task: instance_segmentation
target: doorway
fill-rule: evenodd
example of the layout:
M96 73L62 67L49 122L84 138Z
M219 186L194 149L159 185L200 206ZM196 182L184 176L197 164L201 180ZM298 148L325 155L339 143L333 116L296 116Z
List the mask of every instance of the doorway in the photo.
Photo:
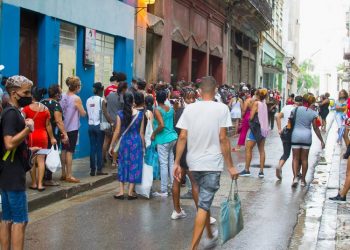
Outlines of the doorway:
M37 81L38 67L37 68L38 61L38 30L39 16L33 12L28 11L22 9L20 17L20 57L19 74L24 76L33 81L36 86Z

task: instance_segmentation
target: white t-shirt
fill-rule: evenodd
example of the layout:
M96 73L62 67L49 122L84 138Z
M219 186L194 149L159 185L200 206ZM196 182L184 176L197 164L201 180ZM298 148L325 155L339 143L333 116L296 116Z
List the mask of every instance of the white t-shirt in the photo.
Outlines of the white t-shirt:
M91 125L95 125L95 126L100 124L102 103L103 99L101 97L97 96L93 96L89 98L88 99L86 103L88 118L88 124Z
M220 128L226 128L232 126L230 112L227 106L221 103L210 101L201 101L190 105L184 110L176 126L178 128L187 130L188 137L187 140L187 163L191 171L222 171L224 167L224 160L220 145L219 132L220 134Z
M294 110L295 106L293 105L287 105L282 108L281 113L283 113L283 118L281 120L281 126L282 130L286 125L287 127L288 121L289 117L290 118L292 110Z

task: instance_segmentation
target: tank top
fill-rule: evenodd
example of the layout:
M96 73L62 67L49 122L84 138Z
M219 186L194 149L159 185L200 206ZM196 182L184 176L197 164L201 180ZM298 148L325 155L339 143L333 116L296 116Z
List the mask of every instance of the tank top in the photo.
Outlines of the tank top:
M64 94L61 101L60 102L63 112L63 116L65 117L64 122L65 128L67 132L75 131L79 129L80 125L80 117L79 112L75 105L75 101L77 97L76 95L70 95Z
M160 112L162 116L164 124L164 128L161 132L157 134L155 140L156 144L164 144L169 143L177 139L177 134L174 128L174 109L170 108L168 112L167 112L159 106L157 108ZM155 131L158 127L158 123L156 119L154 119L154 129Z

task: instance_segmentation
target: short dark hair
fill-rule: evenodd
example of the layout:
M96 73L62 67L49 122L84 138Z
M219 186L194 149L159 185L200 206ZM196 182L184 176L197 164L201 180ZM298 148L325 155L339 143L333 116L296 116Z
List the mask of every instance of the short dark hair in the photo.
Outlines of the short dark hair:
M167 92L164 90L158 90L156 93L156 101L161 104L164 104L167 98Z
M48 94L49 98L53 98L58 94L60 93L60 86L57 84L53 84L49 87L48 92Z
M143 93L139 91L138 91L134 93L134 101L137 106L143 105L145 102L145 98Z
M147 83L143 80L138 80L137 82L137 86L139 90L145 90Z
M37 101L41 101L47 93L47 89L45 88L33 87L31 93L32 91L32 94L33 98Z

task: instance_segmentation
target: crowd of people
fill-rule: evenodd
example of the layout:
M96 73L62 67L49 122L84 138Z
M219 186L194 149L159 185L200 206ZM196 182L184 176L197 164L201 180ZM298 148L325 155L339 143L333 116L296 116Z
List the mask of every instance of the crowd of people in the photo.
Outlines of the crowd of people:
M192 198L198 210L196 218L191 249L197 249L203 230L207 229L207 246L214 245L218 237L217 232L213 232L210 225L216 221L210 215L210 208L216 192L220 186L220 176L225 164L231 177L249 176L254 146L258 147L260 158L260 169L258 177L264 178L265 154L265 142L276 121L281 138L284 152L276 169L276 177L282 179L282 167L293 151L293 174L292 187L307 185L305 178L308 168L308 155L312 140L312 127L316 133L324 149L324 144L319 127L326 128L326 118L328 114L329 95L325 93L317 104L315 96L310 93L300 96L291 95L282 109L281 95L278 91L261 88L256 89L248 84L240 84L238 89L225 85L219 86L213 77L204 77L192 83L182 81L172 85L160 81L155 84L148 84L143 80L133 80L129 88L125 73L113 72L108 88L99 82L93 83L91 95L84 104L79 96L82 85L79 77L73 76L66 79L68 91L64 94L58 85L51 85L48 90L33 86L33 82L22 76L14 76L7 79L6 84L8 100L3 102L3 109L1 117L1 131L2 135L0 187L2 191L3 222L0 229L2 248L7 249L8 244L23 244L23 237L25 226L28 221L25 175L30 170L32 182L29 188L43 193L46 186L55 186L61 184L52 178L52 172L44 167L46 154L38 154L38 149L61 148L61 158L62 168L61 181L76 183L81 181L73 176L73 157L77 143L81 117L87 116L90 145L90 176L106 175L103 169L106 162L110 161L112 167L117 169L117 178L119 182L119 191L113 196L117 200L134 200L138 198L134 186L142 183L144 158L149 153L158 155L153 165L154 178L160 178L160 187L158 191L154 186L152 196L165 197L172 195L174 208L170 218L176 220L187 216L180 203L180 187L185 182L190 186L185 198ZM336 110L340 142L347 132L345 116L348 94L341 90ZM231 153L245 150L245 169L238 173L233 163ZM237 145L232 147L228 132L231 128L233 132L232 137L237 139ZM124 191L128 183L128 191L126 197ZM343 200L345 191L338 196Z

